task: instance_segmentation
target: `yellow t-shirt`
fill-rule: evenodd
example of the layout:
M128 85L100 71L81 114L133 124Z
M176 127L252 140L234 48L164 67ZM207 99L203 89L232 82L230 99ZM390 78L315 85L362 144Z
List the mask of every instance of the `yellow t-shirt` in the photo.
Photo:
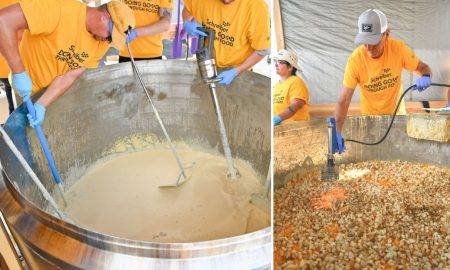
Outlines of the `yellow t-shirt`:
M33 94L43 88L48 86L56 77L64 74L69 71L82 67L91 68L95 68L110 46L107 42L96 41L93 37L86 29L86 4L72 0L47 0L43 1L27 0L19 0L20 5L27 21L29 29L24 31L20 48L21 58L30 77L33 83Z
M132 9L136 19L136 28L154 23L160 20L160 9L163 8L173 9L173 0L122 0L122 2L128 5ZM163 50L162 37L162 33L155 35L142 37L140 36L130 43L130 48L134 58L146 58L161 57ZM128 51L126 48L120 52L120 56L129 57Z
M417 68L419 60L413 51L402 42L394 39L389 38L385 43L383 54L380 58L376 59L369 57L365 50L364 45L359 46L351 55L348 60L343 81L344 86L353 89L359 84L360 86L360 99L361 111L363 115L373 115L392 114L399 99L403 91L401 75L403 68L411 72ZM398 112L401 115L406 113L404 101L403 100Z
M294 115L284 121L295 120L310 120L309 111L309 93L307 88L303 80L297 76L291 76L283 82L278 82L275 86L273 92L273 105L274 115L278 115L284 111L291 103L295 99L302 99L305 103Z
M234 67L240 65L252 53L257 50L265 50L270 49L269 13L267 5L264 0L236 0L229 4L224 4L218 0L184 0L184 5L197 22L216 31L214 46L215 59L218 67Z
M0 78L8 78L8 75L10 71L10 69L6 61L0 53ZM2 9L8 6L17 2L17 0L3 0L1 1L0 2L0 9Z
M6 61L0 53L0 78L7 78L10 71L10 69Z

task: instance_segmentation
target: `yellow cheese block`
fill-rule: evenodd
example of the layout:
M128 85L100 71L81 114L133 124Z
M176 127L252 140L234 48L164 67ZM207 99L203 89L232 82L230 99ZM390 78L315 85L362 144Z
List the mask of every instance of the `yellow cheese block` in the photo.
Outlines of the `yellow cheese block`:
M410 114L407 123L407 133L409 137L412 137L417 139L430 140L441 142L446 142L450 141L450 114Z

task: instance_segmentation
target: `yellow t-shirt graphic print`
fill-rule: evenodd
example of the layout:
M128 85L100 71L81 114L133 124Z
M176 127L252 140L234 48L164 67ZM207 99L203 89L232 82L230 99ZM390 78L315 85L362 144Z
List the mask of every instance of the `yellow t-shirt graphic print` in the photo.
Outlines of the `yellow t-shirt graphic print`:
M64 74L69 71L82 67L91 68L97 67L98 63L109 47L108 43L95 40L91 34L86 30L86 5L80 2L71 0L48 0L44 1L20 0L19 2L28 24L29 30L24 31L20 48L20 54L26 69L33 83L33 87L32 94L43 88L48 86L56 77Z
M173 0L122 0L122 2L128 5L133 11L136 21L136 28L154 23L160 20L160 9L162 8L173 9ZM150 36L140 36L130 43L130 48L134 58L148 58L159 57L163 54L162 33ZM126 48L120 52L120 56L129 57L128 51Z
M235 67L243 63L253 51L270 49L270 41L269 18L268 8L266 4L263 0L236 0L229 4L224 4L218 0L184 0L185 7L193 16L198 23L215 30L216 34L214 46L215 59L218 67Z
M280 82L275 85L273 92L273 103L274 115L278 115L284 111L291 103L295 99L300 99L304 101L305 105L296 112L293 116L285 121L294 120L310 120L309 111L309 93L307 88L305 84L302 79L297 76L291 76L283 82Z
M381 57L377 59L373 59L368 56L363 45L357 48L348 59L343 82L344 86L353 89L359 84L360 86L360 97L361 111L363 115L373 115L392 114L399 99L403 91L402 82L402 70L405 69L411 72L417 68L419 60L411 49L402 42L394 39L389 38L385 44L383 53ZM403 100L398 113L405 114L405 107Z

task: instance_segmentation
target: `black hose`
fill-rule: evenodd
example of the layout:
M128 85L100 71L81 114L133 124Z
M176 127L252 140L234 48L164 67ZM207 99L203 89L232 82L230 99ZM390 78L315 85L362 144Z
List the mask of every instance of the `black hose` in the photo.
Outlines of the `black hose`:
M377 145L384 141L387 136L389 133L395 119L396 115L397 112L402 100L407 92L409 91L417 85L413 85L408 88L408 89L404 91L400 98L392 115L392 117L391 122L390 122L386 132L382 138L378 141L373 143L364 142L352 139L346 139L345 141L349 142L353 142L365 145ZM448 84L431 83L431 86L435 86L450 87L450 85Z

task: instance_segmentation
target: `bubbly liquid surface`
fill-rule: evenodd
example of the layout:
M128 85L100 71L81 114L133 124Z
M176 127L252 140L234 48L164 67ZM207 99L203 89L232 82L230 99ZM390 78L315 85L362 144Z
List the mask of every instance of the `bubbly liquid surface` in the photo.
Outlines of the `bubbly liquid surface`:
M178 187L162 188L158 186L174 184L180 171L171 150L148 150L117 157L96 165L89 170L85 176L74 184L68 191L66 195L68 203L65 213L78 224L94 231L124 238L156 242L196 242L236 236L261 229L270 226L270 212L261 210L250 203L251 194L263 192L263 187L259 182L254 171L242 161L236 160L234 162L242 177L233 181L227 178L227 164L224 157L190 150L178 151L181 161L188 167L195 163L191 168L186 169L188 181Z

